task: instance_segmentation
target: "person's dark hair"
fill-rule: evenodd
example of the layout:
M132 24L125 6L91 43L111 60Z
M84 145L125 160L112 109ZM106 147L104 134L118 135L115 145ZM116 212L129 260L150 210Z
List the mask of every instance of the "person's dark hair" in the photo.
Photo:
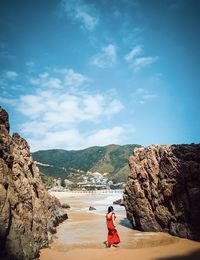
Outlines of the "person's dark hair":
M112 206L109 206L108 209L108 213L112 212L114 209Z

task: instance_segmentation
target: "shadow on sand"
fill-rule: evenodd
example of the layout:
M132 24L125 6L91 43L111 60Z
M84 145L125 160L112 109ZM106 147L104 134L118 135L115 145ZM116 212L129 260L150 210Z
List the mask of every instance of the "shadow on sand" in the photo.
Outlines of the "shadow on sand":
M120 220L119 225L123 226L130 229L133 229L132 225L128 219L127 218L123 218L125 219Z
M154 260L200 260L200 250L196 250L186 255L179 256L167 257L157 258Z

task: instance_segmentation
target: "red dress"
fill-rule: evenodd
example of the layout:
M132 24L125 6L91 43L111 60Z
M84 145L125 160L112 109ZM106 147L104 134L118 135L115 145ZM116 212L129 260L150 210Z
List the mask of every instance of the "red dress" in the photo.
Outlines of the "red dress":
M108 232L108 236L107 240L110 245L116 244L120 243L120 239L116 229L114 226L112 218L112 215L114 215L114 219L116 219L116 217L114 213L112 213L109 217L107 212L106 216L107 224Z

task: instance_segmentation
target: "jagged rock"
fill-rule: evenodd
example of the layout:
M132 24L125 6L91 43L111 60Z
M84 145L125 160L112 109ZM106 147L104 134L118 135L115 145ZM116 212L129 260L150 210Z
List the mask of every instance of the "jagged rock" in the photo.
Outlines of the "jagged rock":
M63 203L61 204L62 208L66 208L67 209L71 208L69 204L65 203Z
M89 207L89 211L95 210L97 209L91 206Z
M193 144L189 145L155 145L144 148L135 148L134 155L129 159L130 173L124 192L124 201L128 219L130 220L134 228L144 231L164 231L174 235L200 241L200 209L199 205L200 199L200 144Z
M6 111L0 108L0 255L5 259L36 259L39 255L39 249L42 247L47 246L52 237L52 234L56 231L55 227L62 221L67 218L67 215L61 208L60 202L55 197L51 197L45 189L41 180L38 168L36 166L33 161L30 153L28 143L20 135L16 133L11 137L9 134L9 126L8 115Z
M114 200L113 204L116 205L124 206L124 202L123 199L119 199L115 201Z

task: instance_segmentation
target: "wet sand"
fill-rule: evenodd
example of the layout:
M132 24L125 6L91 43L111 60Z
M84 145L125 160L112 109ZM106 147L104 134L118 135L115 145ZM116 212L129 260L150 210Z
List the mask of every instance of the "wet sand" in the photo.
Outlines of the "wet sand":
M114 206L117 218L117 227L121 240L120 246L117 248L105 248L104 242L107 236L107 231L105 221L105 213L108 206L115 200L123 196L120 194L112 194L64 193L53 193L57 197L63 202L67 202L72 208L67 211L69 218L58 227L56 236L50 248L42 249L40 257L41 260L62 260L66 259L71 260L82 259L89 260L112 259L121 260L138 259L142 260L159 259L179 260L200 259L200 243L197 242L179 238L163 233L141 232L133 230L129 222L126 218L126 214L124 208L119 206ZM98 209L95 211L88 211L90 205Z

